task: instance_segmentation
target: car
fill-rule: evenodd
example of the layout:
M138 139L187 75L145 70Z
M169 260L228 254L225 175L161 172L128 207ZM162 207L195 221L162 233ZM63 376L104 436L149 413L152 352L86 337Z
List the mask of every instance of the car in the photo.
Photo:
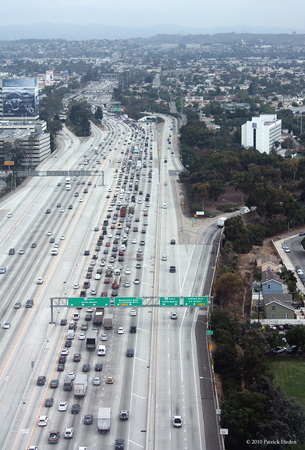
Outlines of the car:
M50 388L53 389L54 389L58 388L59 384L59 380L58 379L55 379L51 380L50 384Z
M87 321L91 321L92 319L92 314L88 314L90 313L86 314L85 319Z
M38 376L37 380L37 384L38 386L42 386L45 385L46 381L46 377L44 376Z
M85 340L86 338L86 337L85 333L80 333L79 336L79 340Z
M11 327L11 323L9 322L5 322L3 326L3 329L9 329Z
M72 379L73 381L75 379L75 375L76 376L74 372L68 372L68 378Z
M171 273L175 273L176 271L176 266L170 266L170 268L169 272Z
M115 450L124 450L124 441L125 443L124 439L116 439L115 442Z
M163 209L166 209L167 208L167 204L165 203L163 203L162 206Z
M51 230L50 232L49 230L47 233L47 236L51 236L52 234Z
M305 236L305 231L304 231L300 233L299 232L299 236Z
M57 208L60 208L61 207L61 203L58 203L57 206Z
M121 421L122 420L128 420L129 416L129 411L127 410L121 410L120 413L119 417Z
M108 335L105 333L101 334L101 338L100 336L101 341L107 341L108 339Z
M134 355L134 349L127 349L126 354L127 357L133 357Z
M86 414L84 417L84 424L89 425L93 423L93 415L91 414Z
M136 278L134 281L135 286L136 285L140 284L140 280Z
M60 237L60 240L64 240L65 238L64 234L63 236L62 234Z
M6 267L1 267L0 270L0 274L2 274L6 273Z
M108 376L106 379L106 384L113 384L114 382L114 378L112 376Z
M171 239L170 243L171 245L175 245L176 241L175 243L175 239Z
M20 309L21 307L21 302L16 302L14 305L14 309Z
M80 286L79 283L75 283L73 286L74 289L79 289Z
M10 213L8 213L7 216L8 218L12 218L14 216Z
M65 344L65 348L66 347L68 348L72 346L72 341L70 340L66 340Z
M101 297L107 297L107 291L102 291L101 293Z
M137 240L136 239L132 239L132 244L137 244Z
M79 199L79 202L83 202L83 198L81 196Z
M173 416L172 423L173 421L173 426L176 428L181 428L182 426L182 417L180 416Z
M57 367L57 371L59 372L63 372L65 369L65 364L63 363L59 363Z
M85 250L84 252L84 256L89 256L90 255L90 251L89 250Z
M48 421L48 416L40 416L38 420L38 426L43 427L47 425Z
M51 212L51 210L50 209L46 209L45 213L48 214L52 213Z
M142 229L141 233L144 234L146 234L146 230L144 229Z
M130 316L136 316L137 314L136 310L135 309L131 309L133 310L130 310Z
M162 261L167 261L167 256L163 255L161 258Z
M54 243L55 242L55 238L50 238L49 243Z
M63 347L61 351L61 356L67 356L69 353L69 349L65 347Z
M40 276L37 280L37 284L43 284L43 278L41 277Z
M73 205L70 204L68 207L69 210L72 210L73 209Z
M94 377L92 382L94 386L99 386L101 383L101 378L99 377Z
M79 353L75 353L73 357L73 362L80 362L81 360L81 354Z
M64 437L65 439L69 439L73 438L74 434L74 428L70 427L68 428L66 428L64 433Z
M102 371L103 365L99 363L98 362L95 366L95 371Z
M86 363L84 365L83 363L82 370L84 372L89 372L90 370L90 364Z
M78 404L73 404L71 408L71 413L74 414L78 414L80 411L80 405Z
M109 278L105 278L104 280L104 284L109 284L110 282Z
M52 398L46 398L44 406L47 407L52 407L54 402L54 399Z
M136 263L136 269L141 269L141 264L140 263Z
M287 245L286 248L283 250L287 253L290 253L291 251L289 247Z
M81 330L84 331L88 330L88 324L87 323L83 323L81 326Z
M297 270L297 274L300 275L304 275L303 270L299 268Z
M55 431L53 430L49 432L48 441L49 444L57 444L59 440L60 434L60 432L59 431Z
M171 319L176 320L177 318L177 313L173 312L171 314Z
M34 300L30 299L28 299L25 304L25 307L28 308L32 308L34 303Z
M25 250L24 249L20 249L19 251L19 255L21 255L25 254Z
M145 241L143 240L141 240L140 243L141 246L145 246Z
M95 279L96 280L100 280L101 279L101 275L97 273L96 272Z
M32 243L31 246L31 248L36 248L37 244L36 243Z
M125 332L124 327L119 327L118 330L118 332L116 333L120 334L124 334L124 330Z

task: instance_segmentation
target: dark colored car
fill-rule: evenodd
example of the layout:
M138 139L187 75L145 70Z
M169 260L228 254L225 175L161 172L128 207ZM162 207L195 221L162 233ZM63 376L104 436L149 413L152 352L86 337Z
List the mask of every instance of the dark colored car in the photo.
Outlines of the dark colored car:
M48 407L52 407L54 402L54 399L52 398L46 398L45 403L45 405L43 406Z
M84 252L84 256L89 256L90 255L90 251L89 250L85 250Z
M127 349L126 356L129 357L133 357L134 355L134 349Z
M77 353L75 354L74 354L73 358L73 362L80 362L81 360L81 354Z
M61 319L60 324L62 326L66 326L67 324L67 319Z
M71 347L72 345L72 344L71 340L66 340L65 345L65 347Z
M80 411L80 405L78 404L73 404L71 409L71 413L74 414L78 414Z
M87 321L91 321L92 319L92 314L86 314L85 319Z
M135 326L130 326L130 333L136 333L136 331L137 327Z
M46 381L46 377L44 376L39 376L37 380L37 384L38 386L42 386L45 385Z
M89 425L93 423L93 415L91 414L86 414L84 417L84 424Z
M84 365L83 363L82 371L85 372L89 372L90 370L90 364L86 363Z
M65 364L61 363L59 363L57 367L57 371L59 372L63 372L65 369Z
M124 439L116 439L115 442L115 450L124 450Z
M51 389L55 389L58 388L59 384L59 380L57 379L55 379L51 381L50 386Z
M102 371L103 365L101 364L96 364L95 367L95 371Z
M66 357L67 356L63 355L59 357L58 363L61 364L65 364L66 362Z
M31 299L27 300L25 304L25 308L32 308L34 303L35 302Z
M88 330L88 324L82 324L81 326L81 330L84 331Z

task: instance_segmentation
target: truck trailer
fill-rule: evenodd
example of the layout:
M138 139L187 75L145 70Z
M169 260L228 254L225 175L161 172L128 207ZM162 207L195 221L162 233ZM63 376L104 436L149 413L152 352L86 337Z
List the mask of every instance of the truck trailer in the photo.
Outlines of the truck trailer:
M93 324L97 326L103 325L102 324L104 313L104 308L96 308L95 313L93 320Z
M225 222L227 219L227 217L220 217L217 222L217 226L221 228L223 228L225 224Z
M97 430L103 433L104 433L110 430L111 414L111 408L101 407L100 407L98 411Z
M105 331L107 329L112 329L113 327L113 314L105 314L104 319L104 327Z
M97 342L97 339L98 335L97 330L92 330L88 332L87 331L86 344L86 349L90 351L95 350Z
M87 385L88 384L87 375L83 373L78 373L75 378L74 383L74 396L77 397L84 397L86 393Z

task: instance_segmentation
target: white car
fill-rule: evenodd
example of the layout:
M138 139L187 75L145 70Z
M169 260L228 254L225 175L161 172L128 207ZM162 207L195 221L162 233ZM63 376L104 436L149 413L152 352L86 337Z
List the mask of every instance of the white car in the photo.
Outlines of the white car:
M127 275L130 275L131 273L131 269L127 268L125 271L126 276Z
M95 280L100 280L101 279L101 275L97 273L95 276Z
M43 279L44 278L40 277L37 279L37 283L38 285L43 284Z
M91 289L90 295L97 295L97 293L96 289Z
M83 202L83 198L80 197L79 200L79 202Z
M74 433L74 428L70 427L71 428L66 428L64 434L64 438L69 439L71 439L73 437Z
M79 283L75 283L73 287L75 289L79 289L80 286Z
M303 273L302 269L297 269L297 274L299 275L303 275Z
M107 237L108 235L108 238L112 238L113 237L112 233L108 233Z
M63 236L62 234L60 237L60 240L64 240L65 238L64 234Z
M93 313L94 310L91 308L89 308L85 311L88 313Z
M101 378L99 377L94 377L93 380L93 385L96 386L97 386L101 384Z
M75 375L76 376L74 372L68 372L68 378L72 379L73 381L75 379Z
M163 209L166 209L167 208L167 204L165 203L163 203L162 206Z
M38 426L43 427L47 425L48 421L48 416L40 416L38 420Z
M136 239L132 239L132 244L136 244L137 242L137 240Z
M130 309L130 316L136 316L137 314L136 310L132 309L131 311Z
M62 207L60 210L61 213L64 213L65 211L64 207L63 209Z
M140 280L139 279L135 279L134 282L134 284L138 285L139 283L140 285Z
M69 349L65 347L63 349L62 347L61 355L63 356L67 356L69 352Z
M4 322L3 329L9 329L11 327L11 323L10 322L6 322L5 324Z
M11 212L10 214L9 212L7 215L8 218L11 218L12 216Z
M107 341L108 339L108 335L106 333L102 333L104 334L101 334L101 339L100 337L101 341Z
M79 336L79 340L85 340L86 336L85 333L80 333Z
M49 230L47 233L47 236L51 236L52 234L51 230L50 232Z
M130 283L131 282L127 281L124 283L124 287L130 287Z
M66 411L68 406L68 403L65 401L63 401L59 403L58 410L61 411Z
M101 267L105 266L106 262L105 260L101 260L100 262L100 266L103 266Z
M118 334L124 334L124 330L125 332L124 327L119 327L118 330Z

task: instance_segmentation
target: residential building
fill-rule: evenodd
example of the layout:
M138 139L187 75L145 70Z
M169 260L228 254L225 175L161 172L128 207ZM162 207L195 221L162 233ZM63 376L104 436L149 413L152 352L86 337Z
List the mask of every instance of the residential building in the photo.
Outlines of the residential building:
M269 269L262 273L261 287L262 285L262 293L263 295L268 294L282 294L283 292L283 287L284 283L281 279L276 273Z
M292 303L292 298L291 294L279 294L275 295L263 295L264 314L266 319L274 319L278 320L283 319L291 320L296 318L295 309Z

